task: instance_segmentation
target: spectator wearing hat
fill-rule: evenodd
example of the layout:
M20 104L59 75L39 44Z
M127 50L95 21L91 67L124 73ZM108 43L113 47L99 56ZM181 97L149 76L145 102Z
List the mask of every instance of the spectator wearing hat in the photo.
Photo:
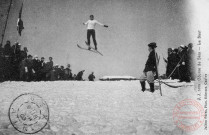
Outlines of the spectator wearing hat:
M37 55L35 55L33 61L33 65L35 73L34 76L34 80L37 81L38 81L38 74L40 74L40 60L39 60Z
M46 79L46 74L45 67L46 63L45 62L45 58L43 57L41 57L41 59L39 63L39 70L38 77L38 81L45 81Z
M19 67L19 66L21 62L21 44L17 43L19 42L14 42L16 43L12 46L12 58L11 56L12 60L11 59L12 66L12 70L11 74L12 78L11 79L15 81L18 81L19 79L20 74Z
M179 78L180 82L190 82L190 79L188 69L188 62L187 47L186 49L185 45L180 45L178 54L181 60L178 66Z
M5 81L12 79L11 78L12 64L12 51L11 44L9 40L7 40L5 45L4 46L4 53L3 51L4 59L4 77Z
M143 74L140 78L140 81L143 93L146 90L145 83L146 80L149 84L150 86L150 91L153 92L154 92L154 72L156 72L156 63L155 52L155 48L157 47L155 42L151 42L153 43L148 44L148 51L150 52L146 63L145 66L144 71L143 69Z
M178 54L178 50L179 49L175 48L172 53L171 56L171 58L170 58L172 62L171 65L172 72L174 70L178 63L180 59L179 55ZM171 76L171 79L179 79L179 77L178 70L175 70ZM167 77L170 75L169 73Z
M6 58L11 57L12 53L12 51L11 44L9 40L7 40L5 45L4 46L4 55Z
M21 66L20 79L24 81L28 81L28 82L32 81L35 73L33 66L33 59L31 58L34 58L30 55L28 55L28 58L22 61Z

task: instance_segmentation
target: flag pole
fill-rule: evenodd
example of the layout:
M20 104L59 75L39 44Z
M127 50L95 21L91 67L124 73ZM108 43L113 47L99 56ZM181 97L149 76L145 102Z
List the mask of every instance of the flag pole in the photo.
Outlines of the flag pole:
M3 32L1 36L2 36L1 43L2 45L3 43L3 42L6 30L7 26L8 20L9 15L12 3L12 0L10 0L10 4L8 10L7 11L7 15L6 22L4 27Z

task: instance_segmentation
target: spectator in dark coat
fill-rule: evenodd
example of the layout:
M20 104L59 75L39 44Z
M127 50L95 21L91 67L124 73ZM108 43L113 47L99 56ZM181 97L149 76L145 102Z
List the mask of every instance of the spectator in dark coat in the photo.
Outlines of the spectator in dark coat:
M172 72L174 70L178 63L180 59L179 55L178 54L178 50L176 47L171 55L172 63ZM172 79L179 79L179 77L178 70L175 70L171 76Z
M146 90L145 85L145 83L146 79L150 86L150 91L153 92L154 92L154 72L156 72L156 67L155 48L157 47L155 42L151 42L153 43L148 44L148 49L150 53L149 55L146 63L145 66L143 73L144 74L140 77L140 81L143 93Z
M34 76L34 80L37 81L38 81L38 74L40 74L40 60L39 60L37 55L35 55L33 61L33 65L35 73Z
M80 71L77 75L76 78L77 81L83 81L83 78L82 77L85 70Z
M6 41L6 43L4 47L4 56L7 57L11 57L12 53L12 50L10 41Z
M181 61L178 66L179 77L180 81L181 82L185 81L186 82L190 82L190 78L188 70L188 61L187 48L183 45L182 44L179 48L179 52L178 54L181 59Z
M64 78L65 74L65 71L64 66L60 66L59 71L59 80L64 80L65 76Z
M70 68L70 64L68 64L66 69L65 70L64 80L73 80L72 73Z
M39 69L38 76L37 80L40 81L45 81L46 79L46 75L45 66L46 64L44 60L46 59L43 57L41 57L41 61L39 63Z
M20 58L21 56L21 61L27 58L27 51L28 53L27 47L24 47L23 51L22 49L20 56L21 54Z
M88 77L89 81L94 81L95 78L94 73L93 71Z
M12 67L12 50L11 46L10 41L6 41L6 43L4 47L4 54L3 52L4 58L4 77L5 81L10 80L11 80L12 75L11 77Z
M24 80L28 81L32 81L35 73L33 65L33 60L31 55L28 55L28 58L22 61L21 66L21 71L20 76L21 80L26 81Z
M168 55L167 59L163 58L166 63L167 63L166 70L166 76L168 77L172 71L173 68L172 63L172 56L171 58L172 54L172 48L168 48Z
M54 76L55 80L59 80L59 65L57 63L54 67Z
M54 78L53 74L54 76L53 72L52 74L53 70L52 72L53 68L53 58L51 57L49 57L49 62L47 62L45 67L46 75L46 80L52 80L50 79Z
M18 81L19 79L20 73L19 68L21 61L21 43L20 45L17 41L12 47L12 53L11 62L12 68L11 66L12 70L11 74L12 78L11 79L15 81Z

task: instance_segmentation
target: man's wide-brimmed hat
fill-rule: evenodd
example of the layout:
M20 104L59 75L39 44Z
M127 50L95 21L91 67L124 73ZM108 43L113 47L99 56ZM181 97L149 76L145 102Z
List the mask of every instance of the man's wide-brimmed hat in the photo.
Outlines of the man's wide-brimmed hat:
M152 48L156 48L157 46L155 42L152 42L147 45Z

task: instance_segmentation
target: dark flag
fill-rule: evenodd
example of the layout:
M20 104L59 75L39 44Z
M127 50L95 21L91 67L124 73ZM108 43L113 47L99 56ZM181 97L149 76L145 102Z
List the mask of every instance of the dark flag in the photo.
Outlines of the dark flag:
M20 36L21 36L21 33L24 28L22 19L21 18L22 12L23 4L22 2L21 8L19 12L19 16L17 22L17 30Z

